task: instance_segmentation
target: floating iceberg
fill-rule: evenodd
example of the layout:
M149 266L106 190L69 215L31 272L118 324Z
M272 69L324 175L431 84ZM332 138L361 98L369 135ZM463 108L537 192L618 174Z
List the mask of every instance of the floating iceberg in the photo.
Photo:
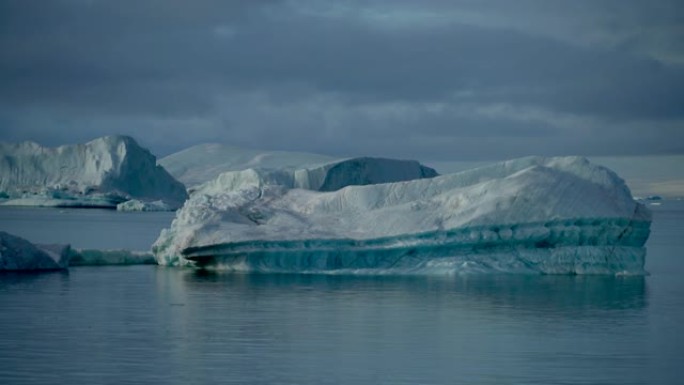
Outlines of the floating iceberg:
M178 212L170 228L164 230L152 248L157 262L163 265L200 265L232 270L282 272L409 273L511 272L555 274L644 274L645 244L649 234L650 214L644 206L634 201L628 188L614 172L577 157L548 158L528 157L453 174L404 182L347 187L332 193L290 188L274 183L242 183L236 188L220 178L199 188Z
M70 249L69 245L35 245L25 239L0 231L0 271L28 271L59 270L66 269L69 263Z
M175 208L181 205L187 197L184 186L156 164L156 158L148 151L140 147L132 138L124 136L110 136L97 139L84 144L62 146L55 148L46 148L32 142L25 142L16 144L0 143L0 195L6 200L1 204L8 205L51 206L66 207L108 207L115 208L118 204L131 199L150 201L162 200L168 205Z
M289 188L295 188L319 191L334 191L352 185L365 185L395 182L434 177L438 175L435 170L422 165L418 161L363 157L347 159L328 163L313 167L293 170L283 169L251 169L226 172L220 175L215 179L191 189L192 193L210 193L216 191L237 190L247 186L256 186L277 185Z
M122 203L118 203L116 207L117 211L133 211L140 212L163 211L171 211L175 210L175 208L161 200L153 201L142 201L137 199L133 199Z
M269 185L273 180L290 188L302 188L323 191L332 191L350 185L362 185L402 181L437 176L436 171L415 161L367 157L338 159L316 154L292 152L251 150L217 144L205 144L192 147L161 159L160 162L172 175L194 191L196 186L214 180L219 176L223 180L216 183L228 184L234 187L239 186L243 180L251 184L257 178Z
M334 158L318 154L280 151L269 151L246 149L215 143L208 143L194 146L162 158L159 162L169 173L188 187L195 186L214 179L224 172L251 169L269 169L292 170L333 161Z

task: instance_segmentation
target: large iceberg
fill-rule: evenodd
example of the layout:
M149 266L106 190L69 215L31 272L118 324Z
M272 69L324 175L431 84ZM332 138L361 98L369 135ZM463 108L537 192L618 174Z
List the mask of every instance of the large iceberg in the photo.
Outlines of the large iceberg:
M139 146L134 139L124 136L110 136L97 139L84 144L67 145L49 149L32 142L12 143L0 143L0 194L5 200L4 205L60 206L62 207L108 207L115 208L118 204L131 199L146 201L161 201L173 208L179 207L188 197L184 186L156 164L156 158L147 150Z
M348 187L332 192L321 192L262 182L258 177L253 185L243 181L237 186L225 185L221 178L198 189L178 212L170 228L164 229L152 248L160 265L196 265L233 270L283 272L406 273L512 272L556 274L644 274L645 244L649 234L650 212L634 200L624 182L614 172L577 157L546 158L527 157L454 174L404 182Z

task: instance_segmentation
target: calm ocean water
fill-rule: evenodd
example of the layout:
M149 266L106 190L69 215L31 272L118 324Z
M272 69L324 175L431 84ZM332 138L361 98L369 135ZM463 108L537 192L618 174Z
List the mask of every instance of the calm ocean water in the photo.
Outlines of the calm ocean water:
M194 384L672 384L684 383L684 208L681 202L666 202L654 210L653 232L648 244L647 277L473 275L444 277L330 276L211 274L150 266L72 268L68 273L0 275L0 384L125 384L129 383ZM173 216L166 213L120 213L99 210L0 209L0 228L38 242L71 242L75 247L146 249Z

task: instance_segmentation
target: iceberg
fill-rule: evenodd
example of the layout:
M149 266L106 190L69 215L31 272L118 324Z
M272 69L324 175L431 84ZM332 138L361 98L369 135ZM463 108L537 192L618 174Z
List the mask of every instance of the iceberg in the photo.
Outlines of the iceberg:
M63 270L71 266L131 265L156 264L154 256L148 251L134 251L122 249L117 250L75 249L68 245L48 244L50 245L34 244L23 238L4 232L0 230L0 272L40 271Z
M332 191L350 185L361 185L394 182L437 176L436 171L415 161L367 157L336 159L323 155L295 152L251 150L217 144L205 144L192 147L161 159L160 163L176 178L185 184L192 192L200 185L221 177L222 181L217 183L229 184L234 187L244 181L249 184L260 178L266 184L274 182L293 188L302 188L323 191Z
M224 172L251 169L272 169L291 170L332 161L335 159L328 156L310 153L279 151L270 151L247 149L215 143L208 143L194 146L162 158L159 162L169 173L188 187L198 185L214 179Z
M65 207L103 207L114 208L120 203L133 199L144 201L162 201L172 208L180 207L187 197L186 188L156 163L156 158L147 150L139 146L132 138L125 136L107 136L82 144L61 146L56 148L47 148L32 142L12 143L0 143L0 195L4 198L3 205L19 205Z
M119 211L134 211L139 212L162 211L173 211L175 208L161 200L153 201L143 201L136 199L131 200L117 204L116 208L118 212Z
M280 183L277 174L265 183L262 177L254 178L255 183L236 182L234 175L222 176L200 187L177 213L171 227L162 231L153 248L157 263L170 266L193 266L240 271L317 273L430 274L481 272L505 272L547 274L644 274L645 244L650 232L651 213L633 198L625 183L613 172L579 157L527 157L453 174L401 182L347 187L329 193L292 187L289 183Z
M71 252L69 245L35 245L24 239L2 231L0 231L0 271L34 271L57 270L67 269Z
M319 191L335 191L347 186L377 184L435 177L437 174L435 170L422 165L418 161L364 157L341 160L312 167L292 170L284 169L250 169L238 171L231 171L220 174L216 179L190 189L192 193L201 193L216 191L237 190L247 186L256 186L277 185L289 188L295 188Z

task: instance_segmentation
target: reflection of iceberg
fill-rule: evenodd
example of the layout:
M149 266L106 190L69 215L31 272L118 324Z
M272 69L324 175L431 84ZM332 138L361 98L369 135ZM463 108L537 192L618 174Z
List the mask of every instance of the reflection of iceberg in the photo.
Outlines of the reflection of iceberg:
M438 301L443 309L456 309L460 312L479 311L500 311L508 313L512 317L538 317L545 323L571 318L575 320L594 317L604 319L605 314L595 310L611 310L642 309L647 306L647 282L643 276L618 277L606 275L596 276L584 276L485 274L450 277L390 275L383 276L287 274L216 274L202 270L190 271L179 271L169 278L170 270L158 270L159 280L166 282L165 290L172 286L179 302L187 302L182 297L214 293L218 285L238 299L242 294L257 295L275 302L288 302L284 297L291 295L293 288L306 289L318 294L320 303L333 303L335 298L344 297L343 304L354 307L349 301L355 299L364 304L379 302L377 296L402 302L409 308L419 308L425 306L427 301Z
M196 192L177 215L170 229L164 230L155 244L154 250L158 263L168 265L180 265L192 262L236 270L308 272L401 273L488 272L492 271L561 274L643 274L645 250L643 246L649 234L650 216L643 205L636 203L622 180L609 170L591 164L583 158L563 158L524 158L450 175L414 181L345 188L335 192L323 193L270 185L244 185L239 189L230 191L219 183L211 183Z

